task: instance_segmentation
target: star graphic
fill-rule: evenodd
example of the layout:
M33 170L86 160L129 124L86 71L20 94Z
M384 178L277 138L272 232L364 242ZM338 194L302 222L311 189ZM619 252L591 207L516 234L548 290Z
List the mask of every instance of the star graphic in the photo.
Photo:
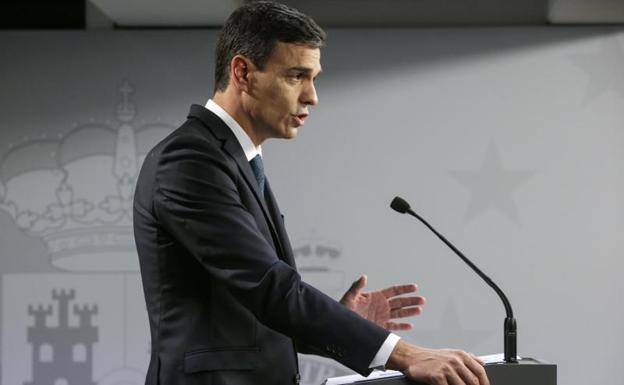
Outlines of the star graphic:
M604 39L599 50L590 53L570 55L570 59L572 63L586 73L588 81L583 103L585 105L608 91L612 91L624 98L624 74L621 69L624 68L624 49L621 43L618 41L616 36Z
M466 350L473 350L499 332L496 330L482 328L474 329L467 329L462 325L456 304L451 298L447 303L436 329L426 329L416 328L417 340L427 346L441 348L460 348Z
M463 170L449 171L454 178L471 192L471 199L467 210L464 217L464 221L467 222L471 220L488 209L495 209L505 216L514 223L519 223L517 212L517 208L512 196L513 191L530 177L534 172L526 170L513 170L504 168L497 148L493 140L488 147L485 158L479 170Z

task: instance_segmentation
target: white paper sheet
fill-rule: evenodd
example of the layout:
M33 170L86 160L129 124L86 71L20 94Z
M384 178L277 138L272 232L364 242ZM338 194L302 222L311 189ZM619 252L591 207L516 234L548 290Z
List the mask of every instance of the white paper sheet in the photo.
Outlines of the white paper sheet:
M364 377L360 375L351 375L338 377L328 378L324 383L324 385L334 385L351 384L356 383L363 380L369 380L381 378L402 376L403 374L401 372L392 370L382 371L374 370L368 377Z
M500 363L504 362L504 353L499 353L497 354L484 355L478 357L487 364L496 363ZM519 356L517 356L517 359L519 360L522 358Z

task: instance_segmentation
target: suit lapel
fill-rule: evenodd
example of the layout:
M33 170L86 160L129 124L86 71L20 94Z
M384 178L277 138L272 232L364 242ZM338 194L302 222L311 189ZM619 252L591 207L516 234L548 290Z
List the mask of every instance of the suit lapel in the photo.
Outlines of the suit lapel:
M192 104L189 117L197 118L212 132L214 136L222 142L222 146L224 150L236 163L240 172L261 208L272 235L273 240L278 251L278 255L288 263L294 266L293 258L287 253L281 241L281 233L276 226L276 220L267 206L262 194L260 193L257 181L243 151L241 146L229 127L217 116L202 106ZM266 195L270 195L273 203L275 203L273 195L270 192ZM283 229L282 221L277 221ZM268 184L266 190L269 191Z
M277 229L277 232L284 257L285 262L286 262L294 268L296 268L294 257L287 233L284 225L284 221L269 183L268 179L266 179L265 197L267 202L266 202L274 223Z

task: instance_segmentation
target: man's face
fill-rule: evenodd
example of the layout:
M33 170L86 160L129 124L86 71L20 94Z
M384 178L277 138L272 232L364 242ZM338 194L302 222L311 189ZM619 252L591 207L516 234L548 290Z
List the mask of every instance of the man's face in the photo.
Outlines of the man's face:
M261 141L270 138L293 138L297 135L298 127L302 126L309 113L308 107L319 103L314 84L315 79L321 71L320 58L320 49L294 44L278 42L275 47L263 70L253 67L248 73L249 87L243 98L244 108L249 113L255 133Z

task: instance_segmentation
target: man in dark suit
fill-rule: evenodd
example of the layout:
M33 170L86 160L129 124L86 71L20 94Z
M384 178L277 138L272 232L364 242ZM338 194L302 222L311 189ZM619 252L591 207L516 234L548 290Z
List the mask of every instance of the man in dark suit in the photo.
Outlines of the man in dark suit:
M425 349L408 344L387 330L410 328L410 324L394 322L394 318L418 314L425 299L417 296L396 297L416 290L415 285L403 285L369 293L362 292L367 278L360 277L339 303L302 281L296 269L292 251L277 203L263 170L260 145L268 138L294 138L307 117L310 107L318 102L313 80L321 72L320 51L326 35L310 18L286 6L269 2L254 2L241 7L231 15L222 30L217 46L215 94L206 106L192 106L186 122L161 142L147 155L138 180L134 205L134 227L152 339L151 358L146 381L150 385L209 384L284 384L300 382L296 351L318 354L332 358L360 373L367 374L376 366L401 370L412 378L436 384L488 384L481 363L470 355L459 351Z

